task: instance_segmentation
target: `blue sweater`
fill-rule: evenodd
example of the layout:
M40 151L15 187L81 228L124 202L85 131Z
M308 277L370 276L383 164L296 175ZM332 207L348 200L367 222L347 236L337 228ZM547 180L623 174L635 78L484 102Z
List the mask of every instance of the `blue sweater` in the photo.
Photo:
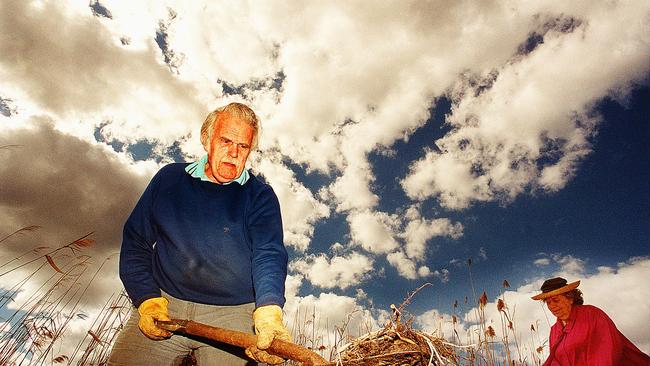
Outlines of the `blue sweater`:
M187 163L174 163L163 167L152 179L124 226L122 247L120 254L120 277L128 294L136 307L149 298L159 297L161 289L173 296L187 301L218 305L232 305L255 302L257 307L272 304L284 306L284 287L287 271L287 253L283 243L283 231L278 200L271 187L252 175L245 185L235 184L221 185L192 178L184 169Z

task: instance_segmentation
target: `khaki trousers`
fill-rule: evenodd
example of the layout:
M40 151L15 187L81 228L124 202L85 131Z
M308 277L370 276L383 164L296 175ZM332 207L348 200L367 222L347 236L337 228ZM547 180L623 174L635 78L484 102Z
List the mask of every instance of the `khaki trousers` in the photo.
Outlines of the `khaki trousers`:
M172 366L179 365L183 358L193 351L199 366L252 366L258 364L246 357L243 349L218 343L203 339L174 334L171 338L158 341L151 340L142 334L138 326L140 315L135 309L115 341L109 360L108 365L115 366L131 365ZM195 303L175 298L163 292L162 296L169 300L168 310L170 318L187 319L214 326L250 333L254 333L254 327L252 316L255 307L254 303L231 306L220 306Z

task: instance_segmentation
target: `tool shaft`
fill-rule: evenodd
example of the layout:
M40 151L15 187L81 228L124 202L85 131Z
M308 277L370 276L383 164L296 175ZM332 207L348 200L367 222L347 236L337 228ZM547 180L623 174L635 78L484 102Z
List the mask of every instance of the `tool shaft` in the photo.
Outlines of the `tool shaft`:
M160 321L156 322L158 326L164 329L175 332L180 332L201 337L242 348L254 347L257 343L257 335L211 326L200 323L187 320L172 319L170 322ZM283 358L300 362L308 366L330 365L331 364L315 352L293 343L275 339L266 351Z

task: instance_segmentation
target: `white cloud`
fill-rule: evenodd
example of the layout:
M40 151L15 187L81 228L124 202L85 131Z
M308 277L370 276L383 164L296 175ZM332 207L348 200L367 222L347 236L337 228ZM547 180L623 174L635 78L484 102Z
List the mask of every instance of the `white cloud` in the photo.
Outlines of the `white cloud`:
M432 276L438 279L443 283L449 282L449 270L445 269L431 271L430 267L423 265L418 267L418 262L410 258L402 251L396 251L388 254L386 257L387 261L396 269L399 275L407 279L414 280L420 278L427 278Z
M433 273L434 276L439 279L442 283L446 283L449 281L449 277L450 273L448 269L442 269L440 270L435 270Z
M544 253L540 253L538 258L532 263L539 267L544 266L548 266L552 263L558 266L558 273L564 277L577 277L581 276L585 273L587 266L587 261L572 255L557 253L546 254Z
M465 331L464 324L457 319L457 323L454 324L452 314L442 313L435 309L431 309L419 315L415 318L415 322L418 328L428 333L438 337L453 341L457 339L454 336L456 332L462 335Z
M461 223L452 223L448 218L434 219L427 219L422 217L419 206L411 206L401 215L390 215L383 212L366 210L361 212L351 211L347 217L350 227L351 242L355 245L359 245L368 252L378 255L387 254L386 260L397 269L398 274L408 279L425 278L432 274L445 282L448 278L448 273L444 274L438 271L433 272L425 265L420 264L425 260L427 241L435 237L444 236L456 239L462 237L463 227Z
M414 279L418 278L418 274L416 271L416 266L415 262L407 257L404 253L400 251L396 251L387 255L387 259L390 264L397 269L398 273L402 276L408 279Z
M355 164L347 166L344 170L343 174L334 181L326 190L327 194L335 199L337 211L341 212L351 210L368 210L377 205L379 197L370 191L370 185L374 180L370 168L366 163L361 166Z
M462 236L463 230L462 224L458 223L452 223L450 219L444 218L430 220L420 217L418 213L412 213L416 211L412 206L407 212L408 222L403 232L398 235L406 242L405 246L406 254L411 258L419 260L423 259L425 255L427 241L434 237L441 236L447 236L457 240Z
M402 186L411 198L437 197L444 206L455 209L465 208L473 201L488 201L496 199L507 202L528 190L558 191L573 176L581 160L591 152L590 137L594 134L599 118L591 113L594 103L607 94L623 99L631 85L647 76L649 51L646 26L638 17L649 4L601 4L597 6L556 8L548 5L517 9L525 14L538 14L538 31L543 31L549 20L558 17L559 25L544 33L544 42L527 55L515 57L477 73L486 78L488 71L497 73L486 83L475 85L476 80L462 81L457 85L452 113L447 120L454 130L435 142L440 151L431 151L412 165L410 174L402 180ZM566 34L558 28L575 28ZM627 26L619 27L623 20Z
M359 245L369 252L376 254L388 253L398 247L398 243L395 239L393 234L398 224L397 218L382 212L377 212L365 211L363 212L353 212L348 215L347 219L350 225L350 234L354 243Z
M430 268L426 266L423 266L419 267L417 272L419 277L428 277L431 273Z
M0 27L13 30L0 36L0 73L8 92L17 89L29 92L21 95L17 107L22 110L24 104L40 109L38 113L57 115L57 128L91 140L95 126L105 121L111 122L105 127L106 132L122 141L133 142L135 136L170 144L176 139L196 130L208 109L195 98L196 91L192 85L179 80L170 73L167 67L156 59L158 53L151 37L147 49L132 50L116 44L103 22L92 16L87 4L61 3L46 1L35 7L33 2L10 2L1 4Z
M622 99L629 84L646 74L648 50L643 21L635 21L646 3L570 5L560 3L528 4L401 4L389 3L371 8L347 3L313 4L186 4L174 1L140 3L134 7L117 1L104 2L114 19L93 18L85 3L72 3L63 7L47 1L36 7L27 3L5 4L3 25L22 37L0 38L5 57L0 62L7 90L29 90L35 104L51 112L71 116L67 129L88 135L102 121L109 121L103 132L121 141L133 142L134 136L159 140L163 145L195 132L206 111L236 97L223 95L218 79L244 88L242 92L264 119L267 138L261 142L265 149L275 147L292 160L320 171L341 173L329 189L338 210L369 209L377 204L377 195L370 189L374 175L366 159L369 152L388 148L398 139L406 138L426 121L434 98L455 89L454 110L448 121L457 128L438 142L443 153L431 152L412 166L412 173L401 182L411 198L438 197L447 207L464 208L474 200L511 199L528 189L558 190L570 178L581 158L590 151L588 139L596 120L585 117L592 103L607 93ZM161 23L166 25L166 46L184 61L171 73L153 38ZM529 54L513 56L532 31L544 33L545 41ZM573 16L578 28L568 35L544 25L557 18L563 21ZM477 96L470 83L495 71L496 81ZM284 76L280 90L271 89L267 83L281 71ZM192 155L201 151L192 139L181 147ZM50 39L62 22L67 25L55 43ZM557 160L538 169L533 163L550 157ZM20 65L9 61L21 49ZM125 35L133 41L126 46L118 41ZM553 151L545 150L552 141L560 145ZM89 57L99 62L74 63ZM575 117L582 117L581 126L574 126ZM18 102L19 110L31 101ZM628 27L617 27L625 19Z
M359 288L357 288L355 298L358 300L366 300L368 299L368 295L363 289Z
M443 7L421 4L401 5L389 3L371 8L347 3L312 6L257 7L255 14L264 24L266 32L281 42L282 48L279 59L287 76L283 100L273 121L283 128L274 129L281 148L293 158L319 169L328 170L328 163L354 165L365 159L364 153L374 149L378 144L387 145L411 132L426 120L432 97L445 90L468 63L484 64L503 59L501 52L513 49L518 40L503 35L518 29L524 36L526 29L522 26L530 20L508 19L508 30L500 29L504 34L482 32L481 27L464 27L465 33L456 31L455 26L478 14L496 21L507 9L469 4L448 4ZM476 44L465 47L456 40L477 39ZM333 133L340 144L328 139ZM432 12L437 15L435 22L430 21ZM430 51L445 49L444 55ZM339 158L339 151L343 151L344 161ZM317 91L319 98L313 98L313 91ZM477 49L477 45L486 45Z
M427 120L433 99L451 86L459 73L466 69L482 69L496 62L503 62L525 37L530 19L508 16L509 8L471 4L447 4L443 7L421 4L387 4L370 9L347 3L303 6L299 4L279 6L256 6L251 12L265 38L273 38L281 45L278 62L286 76L281 100L269 122L268 137L276 141L281 151L295 161L329 173L334 166L341 175L329 188L330 196L335 197L337 210L370 209L376 205L376 195L369 188L373 181L373 174L368 169L367 152L388 147L396 140L405 138ZM466 27L466 19L484 19L492 31L484 32L482 26ZM435 22L430 21L431 14L436 14ZM470 46L467 39L477 40Z
M539 258L541 259L537 259L534 261L534 265L539 266L546 266L550 264L550 259L546 258Z
M273 188L279 199L283 218L285 244L304 252L309 246L314 230L314 225L320 220L329 216L329 207L317 200L311 192L297 180L293 172L281 163L278 157L270 154L265 154L257 158L253 165L260 171Z
M492 195L480 186L487 180L481 177L474 179L471 174L471 163L457 160L450 154L440 154L429 152L426 157L414 163L411 167L411 173L401 183L405 191L410 197L423 199L429 196L439 195L439 199L445 207L459 209L469 205L469 197L486 201L491 199Z
M321 293L317 295L298 296L298 289L303 278L301 275L290 275L287 279L287 289L286 293L287 301L284 307L285 320L295 342L310 345L316 350L321 344L326 347L323 354L328 356L332 346L341 341L342 334L345 343L348 339L352 339L376 329L383 319L384 312L379 312L376 318L360 301L364 300L360 295L356 298L329 293Z
M254 5L237 4L225 2L219 3L196 3L188 4L179 2L171 7L176 14L169 29L169 45L176 53L191 56L184 58L179 73L186 77L191 77L193 82L210 82L215 86L219 78L235 86L246 83L254 79L263 79L280 71L273 56L277 46L274 39L257 29L257 23L252 21L256 13L251 11ZM206 32L205 27L209 25L210 31Z
M165 19L169 16L169 8L170 2L150 1L146 0L131 4L118 0L102 0L101 2L111 13L112 18L109 20L100 20L111 33L114 44L121 44L120 38L128 38L128 47L138 50L142 50L148 48L152 42L152 35L154 35L159 25L159 21ZM88 4L79 0L75 5L84 10L83 15L88 16Z
M288 274L285 283L285 298L289 299L297 297L301 286L304 279L304 276L300 274Z
M373 259L359 253L353 252L346 256L335 256L330 259L323 254L304 258L294 261L290 264L289 268L302 274L316 287L324 288L328 289L337 287L343 289L357 285L369 276L373 269Z
M566 255L554 254L550 257L561 266L560 274L566 277L571 277L580 276L584 274L586 265L585 261L579 258L577 258L571 255Z
M10 233L23 227L38 225L41 229L30 234L32 242L54 247L68 243L89 232L95 232L92 236L98 244L88 248L93 254L103 258L119 250L122 226L154 171L156 164L145 164L139 167L131 167L127 160L101 145L89 143L54 129L55 121L34 117L26 128L0 131L0 139L19 146L3 149L0 155L0 175L3 181L0 199L0 210L4 219L0 225L0 232ZM25 244L4 244L4 253L22 253L25 249Z

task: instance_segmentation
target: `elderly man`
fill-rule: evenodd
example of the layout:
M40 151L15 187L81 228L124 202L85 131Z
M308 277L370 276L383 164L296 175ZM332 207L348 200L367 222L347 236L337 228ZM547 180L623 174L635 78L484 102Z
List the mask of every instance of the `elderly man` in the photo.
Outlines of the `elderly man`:
M182 318L226 328L258 334L258 346L246 350L245 354L256 361L277 364L284 360L264 352L275 338L291 340L283 324L284 286L287 268L287 253L283 243L283 232L278 200L272 188L247 171L245 165L250 151L256 147L259 129L258 119L253 111L243 104L231 103L210 113L201 127L201 143L208 154L194 164L176 163L165 166L154 176L125 224L120 259L120 277L137 311L133 313L116 341L109 361L110 365L172 365L187 357L195 358L199 365L246 365L251 363L240 350L202 340L172 334L156 326L155 321Z

